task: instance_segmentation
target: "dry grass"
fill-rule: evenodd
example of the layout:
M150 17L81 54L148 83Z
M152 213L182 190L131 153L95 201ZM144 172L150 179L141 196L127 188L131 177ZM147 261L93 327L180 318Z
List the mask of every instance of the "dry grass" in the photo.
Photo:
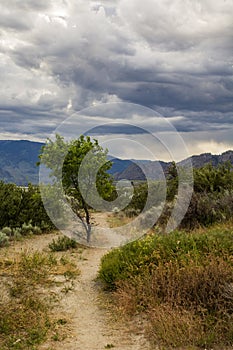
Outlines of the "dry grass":
M147 335L153 344L160 344L169 348L190 345L196 346L211 347L215 344L233 345L233 302L232 285L233 275L232 268L225 262L221 258L217 259L209 257L209 262L206 261L206 266L197 266L195 262L191 262L186 266L180 267L173 262L161 265L149 272L149 270L131 279L118 282L118 287L115 296L119 305L127 314L134 315L140 313L147 315L148 325Z
M181 233L155 238L155 243L151 237L144 241L136 242L120 249L113 251L102 259L102 269L100 275L110 287L114 289L114 297L121 312L131 316L140 315L147 320L147 336L155 348L159 346L159 349L184 349L189 348L224 349L228 346L233 346L233 261L232 252L233 248L232 225L221 225L203 232L199 231L190 235L186 233Z
M155 307L149 311L150 322L148 323L147 333L151 340L154 345L164 346L168 349L184 346L184 344L188 344L193 346L198 343L200 339L204 336L204 328L202 323L202 319L194 313L181 308L176 307L172 307L168 304L164 304L159 306Z
M66 259L57 257L51 254L38 252L31 253L25 251L13 257L10 255L0 258L0 274L2 277L2 290L5 291L1 294L0 305L0 350L15 350L37 349L38 345L42 342L51 334L57 326L57 320L52 319L51 311L54 304L54 300L58 300L50 292L50 288L55 282L54 276L59 274L64 276L72 276L73 279L78 273L77 267Z

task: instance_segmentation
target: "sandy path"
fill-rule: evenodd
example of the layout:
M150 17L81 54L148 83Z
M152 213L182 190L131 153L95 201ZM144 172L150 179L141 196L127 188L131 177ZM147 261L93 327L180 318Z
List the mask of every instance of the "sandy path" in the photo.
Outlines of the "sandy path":
M95 249L88 249L82 254L86 260L81 261L78 265L81 271L81 275L75 283L74 289L65 296L59 304L57 311L69 319L69 335L62 341L42 345L41 349L52 349L56 350L60 349L69 350L99 350L107 348L111 345L114 345L114 349L125 349L130 350L149 349L144 340L142 334L132 335L125 326L112 320L105 308L101 307L102 300L98 286L94 280L97 274L100 259L106 251Z
M62 349L67 350L99 350L114 347L114 349L140 350L149 349L149 346L145 340L141 331L136 334L128 329L129 326L122 322L113 321L109 308L103 307L104 302L103 293L98 285L95 281L99 267L101 258L107 251L106 249L92 248L88 248L83 251L81 260L79 255L74 253L71 259L77 259L77 265L81 272L80 276L74 281L73 289L63 296L56 309L56 313L70 320L66 327L69 329L68 334L64 340L56 341L49 341L41 346L40 349L58 350ZM95 218L96 225L105 225L103 216L98 214Z

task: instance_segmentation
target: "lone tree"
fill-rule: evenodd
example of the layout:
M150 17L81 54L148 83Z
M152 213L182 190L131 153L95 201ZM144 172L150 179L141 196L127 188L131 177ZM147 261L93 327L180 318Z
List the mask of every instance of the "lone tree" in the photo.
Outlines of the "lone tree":
M106 201L110 201L114 192L114 188L111 176L106 172L111 168L112 164L107 158L108 150L101 147L96 139L92 140L89 136L85 136L81 135L78 139L70 141L65 141L63 137L57 134L55 140L48 139L46 145L42 147L39 157L41 161L37 164L44 164L47 168L51 169L50 175L56 181L61 181L63 189L69 200L73 209L80 220L86 232L87 242L90 242L91 232L91 218L90 211L91 207L98 208L98 198L96 204L96 196ZM64 159L62 165L60 159Z

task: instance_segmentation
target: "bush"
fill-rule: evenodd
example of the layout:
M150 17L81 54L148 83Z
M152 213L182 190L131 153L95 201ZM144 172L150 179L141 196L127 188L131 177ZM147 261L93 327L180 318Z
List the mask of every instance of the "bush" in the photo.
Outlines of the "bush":
M199 226L208 226L212 225L217 222L222 222L227 220L232 217L233 209L233 202L232 200L233 196L233 192L226 191L222 193L193 193L190 204L186 213L180 225L180 228L184 228L189 230L195 228Z
M0 244L0 246L4 246L10 240L8 239L19 239L23 236L33 235L32 234L38 235L42 233L42 229L40 227L36 226L33 226L30 221L27 225L25 222L22 226L23 227L16 227L12 229L9 227L5 227L1 229L1 236L2 244ZM5 242L7 242L6 243L2 243ZM7 238L4 237L6 236Z
M232 244L233 234L231 230L212 229L210 232L201 234L193 232L188 234L184 232L176 231L169 234L159 234L149 235L139 240L130 243L120 248L114 249L102 258L99 273L100 279L105 283L107 288L114 289L118 280L122 280L141 273L142 271L160 264L166 264L174 260L182 266L184 262L192 260L197 261L200 263L206 259L211 253L216 257L227 257L227 260L233 253L233 246Z
M70 237L63 236L61 238L60 236L57 240L53 239L53 240L49 245L50 250L54 252L57 251L66 251L70 249L76 248L78 245L78 244L75 240L68 238Z
M148 208L152 206L158 206L164 201L165 193L165 183L162 181L154 181L150 180L150 183L144 182L136 184L134 184L134 192L131 200L127 207L124 210L125 214L130 217L136 216L147 206ZM150 192L150 196L153 198L152 203L149 203L148 196L148 187Z
M233 213L233 192L227 190L222 192L211 193L203 192L204 193L193 192L188 208L182 220L178 225L178 229L193 230L199 227L207 227L212 225L218 222L223 222L228 220L232 217ZM156 226L164 230L171 215L175 203L176 195L173 202L166 202L162 212L156 223ZM184 200L180 200L181 205L186 205L185 194L184 196Z
M10 227L5 227L1 229L1 238L2 244L1 242L0 247L5 245L10 240L16 239L20 239L23 236L34 235L32 234L38 235L42 234L43 230L43 229L38 226L33 226L30 221L28 224L26 223L23 224L22 227L16 227L11 229Z
M4 233L9 237L12 235L12 231L10 227L5 227L1 229L1 232Z
M213 256L209 256L203 264L199 266L195 261L189 261L181 267L176 261L160 265L123 281L118 281L115 296L119 306L129 314L133 315L142 312L146 315L148 322L148 334L152 342L161 343L167 346L185 346L189 345L204 346L222 343L228 345L233 345L232 329L233 315L233 299L231 295L225 293L226 286L230 287L233 280L233 274L232 267L221 258L217 259Z
M233 191L233 166L230 162L227 162L220 164L216 167L215 167L210 164L208 164L198 169L194 169L194 189L196 193L201 193L205 192L210 193L218 193L226 191Z
M180 229L194 229L201 226L209 226L217 222L222 222L227 220L232 217L233 213L233 166L228 163L223 163L216 167L208 164L201 168L194 169L194 191L187 211L181 223L178 223ZM173 164L168 171L167 180L167 200L162 213L156 225L163 229L166 225L170 217L176 201L178 185L178 179L175 164ZM186 206L186 196L184 192L182 200L178 201L182 204Z
M16 239L20 239L22 237L21 232L21 228L17 227L18 228L15 228L11 231L13 232L12 235L13 233L13 238Z
M177 231L166 235L151 235L110 252L102 258L99 277L107 288L114 291L114 295L120 309L131 315L142 313L148 324L147 333L152 343L161 344L167 348L180 346L182 348L187 345L206 347L216 344L233 345L233 339L233 267L233 247L232 243L233 237L233 232L232 228L222 226L207 230L205 233L193 232L189 234Z
M28 224L24 223L23 224L21 228L21 234L25 236L33 234L33 227L31 223L29 222Z
M47 214L43 204L41 196L39 187L29 184L27 189L21 188L13 184L6 184L0 180L0 210L1 214L0 219L0 229L4 227L9 227L12 229L17 227L21 227L23 223L31 221L32 226L38 226L43 230L43 222L46 227L44 228L50 230L54 228L54 226ZM48 190L49 192L49 185Z
M36 226L35 226L33 227L32 228L33 234L38 235L40 235L42 233L42 229L40 227Z
M0 247L2 247L7 246L9 242L9 238L5 233L0 231Z

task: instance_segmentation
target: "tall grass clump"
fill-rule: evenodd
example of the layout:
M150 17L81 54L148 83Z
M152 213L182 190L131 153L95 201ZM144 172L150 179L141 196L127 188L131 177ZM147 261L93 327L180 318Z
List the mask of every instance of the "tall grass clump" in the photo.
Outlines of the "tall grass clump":
M55 240L54 238L52 241L49 245L49 247L52 252L61 251L66 251L68 250L77 248L78 244L75 240L70 238L66 236L63 236L59 237Z
M1 231L0 232L0 247L3 247L8 245L9 243L9 238L6 233L5 233Z
M114 295L119 306L127 314L132 315L143 313L147 320L147 334L151 342L166 348L191 346L212 347L217 344L223 346L233 344L233 227L225 225L210 229L203 232L197 231L188 234L178 231L162 235L157 234L148 236L143 239L130 243L124 247L113 250L103 257L99 275L107 289L114 291Z

